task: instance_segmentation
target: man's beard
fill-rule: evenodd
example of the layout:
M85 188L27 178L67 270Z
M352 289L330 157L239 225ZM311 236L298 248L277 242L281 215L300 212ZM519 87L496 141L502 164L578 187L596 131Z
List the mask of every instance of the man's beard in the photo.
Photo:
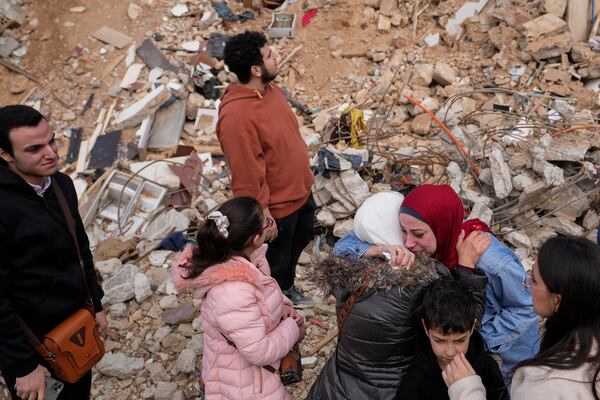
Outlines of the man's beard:
M276 78L277 74L277 72L273 73L275 74L270 74L263 65L262 67L261 65L261 80L262 84L266 84L270 82Z

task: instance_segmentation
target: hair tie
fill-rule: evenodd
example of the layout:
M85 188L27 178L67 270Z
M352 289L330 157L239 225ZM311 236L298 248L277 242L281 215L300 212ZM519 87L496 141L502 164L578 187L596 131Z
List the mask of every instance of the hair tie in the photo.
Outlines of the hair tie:
M220 234L227 240L229 234L228 229L230 225L228 217L224 215L219 211L214 211L208 214L208 219L214 221L215 224Z

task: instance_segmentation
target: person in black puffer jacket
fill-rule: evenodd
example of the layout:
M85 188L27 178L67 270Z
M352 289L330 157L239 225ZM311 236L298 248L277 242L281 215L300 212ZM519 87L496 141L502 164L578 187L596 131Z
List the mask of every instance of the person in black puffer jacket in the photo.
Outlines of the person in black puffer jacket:
M418 255L411 270L392 267L389 263L374 259L364 259L332 258L320 263L316 279L323 286L326 296L332 293L336 296L338 315L347 298L361 285L366 271L369 278L368 287L352 307L343 323L335 352L326 363L309 392L307 400L346 400L350 399L389 400L395 399L402 377L412 362L414 355L416 333L420 326L420 304L425 287L439 278L452 279L452 275L444 265L425 255ZM484 289L487 282L487 278L458 275L457 279L466 279L478 294L478 301L483 304Z

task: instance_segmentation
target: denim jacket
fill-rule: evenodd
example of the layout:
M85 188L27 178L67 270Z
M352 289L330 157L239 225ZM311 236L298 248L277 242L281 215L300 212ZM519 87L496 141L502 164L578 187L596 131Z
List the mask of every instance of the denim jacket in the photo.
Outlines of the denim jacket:
M492 239L490 246L481 256L476 267L484 272L488 279L488 284L486 288L486 304L481 327L481 333L485 341L486 349L499 355L502 360L500 369L505 379L509 379L510 373L517 363L535 355L539 351L538 318L533 309L531 293L523 285L526 272L518 258L508 247L501 243L492 235L488 234ZM335 256L347 257L356 259L362 257L367 250L373 245L362 241L351 231L339 240L335 245L333 252Z

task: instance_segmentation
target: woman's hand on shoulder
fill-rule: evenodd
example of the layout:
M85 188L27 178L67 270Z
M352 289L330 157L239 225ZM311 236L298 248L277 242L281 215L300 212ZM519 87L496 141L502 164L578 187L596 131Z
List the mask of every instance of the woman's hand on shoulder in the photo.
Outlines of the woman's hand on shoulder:
M462 229L457 241L456 248L458 255L458 264L465 267L474 268L482 255L487 249L491 243L491 238L483 232L479 231L472 231L465 239L465 231Z

